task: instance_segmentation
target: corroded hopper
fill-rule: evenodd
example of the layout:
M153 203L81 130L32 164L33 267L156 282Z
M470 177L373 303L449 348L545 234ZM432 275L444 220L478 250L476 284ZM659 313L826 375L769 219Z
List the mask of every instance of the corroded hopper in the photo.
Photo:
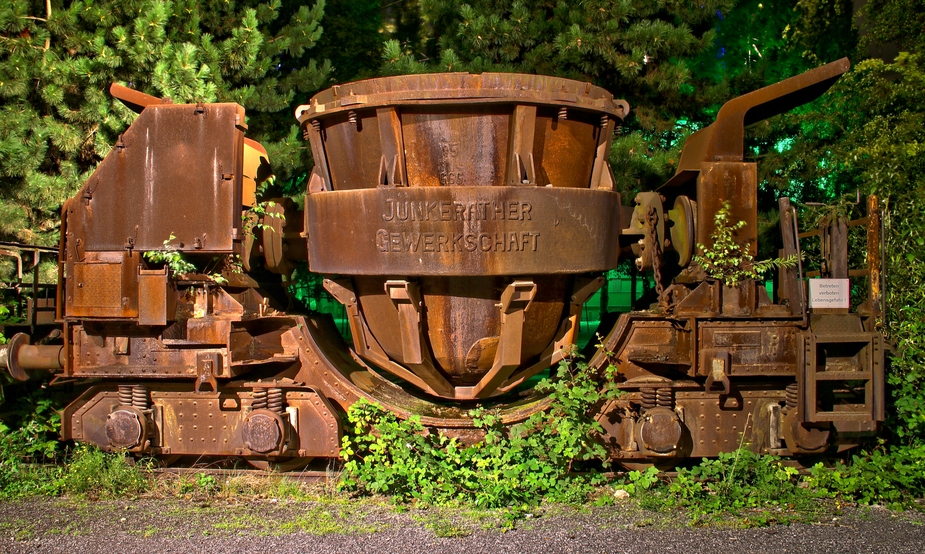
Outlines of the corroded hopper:
M437 74L374 79L334 87L318 94L295 112L317 161L309 183L305 212L311 270L330 277L325 287L348 308L356 352L364 359L431 394L446 398L477 399L508 391L560 358L575 338L582 303L600 284L599 273L617 266L620 203L606 159L614 127L629 111L627 103L590 84L544 76L509 74Z

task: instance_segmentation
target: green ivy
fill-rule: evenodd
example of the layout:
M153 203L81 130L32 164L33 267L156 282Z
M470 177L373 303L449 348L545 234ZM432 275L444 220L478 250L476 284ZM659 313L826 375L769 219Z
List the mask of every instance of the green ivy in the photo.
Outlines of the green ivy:
M692 524L713 523L730 518L738 519L739 525L763 525L804 520L825 508L819 501L835 494L824 487L806 487L808 483L794 467L779 457L756 454L743 446L734 452L722 453L715 458L703 459L699 465L680 469L675 477L663 481L658 479L658 472L653 468L640 472L630 472L622 488L637 498L641 507L658 511L684 509Z
M825 468L820 464L812 468L812 484L817 488L830 494L866 505L873 504L884 504L892 508L918 507L913 500L925 496L925 446L920 445L886 448L882 442L878 447L859 455L854 455L848 463L839 462L833 468Z

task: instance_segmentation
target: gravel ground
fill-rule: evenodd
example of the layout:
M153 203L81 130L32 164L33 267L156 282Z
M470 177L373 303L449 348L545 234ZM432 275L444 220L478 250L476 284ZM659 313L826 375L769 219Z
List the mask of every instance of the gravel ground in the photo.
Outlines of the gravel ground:
M193 502L180 499L124 501L84 501L48 498L0 502L0 553L110 553L155 552L261 553L265 552L308 553L429 553L528 552L635 553L762 552L789 553L814 552L841 553L860 552L919 553L925 551L925 514L914 512L898 513L879 508L845 510L818 523L743 529L720 527L692 528L678 515L647 512L629 504L578 511L570 508L544 508L534 515L517 521L513 530L505 530L503 514L456 510L404 510L371 501L279 501L260 499L244 501Z

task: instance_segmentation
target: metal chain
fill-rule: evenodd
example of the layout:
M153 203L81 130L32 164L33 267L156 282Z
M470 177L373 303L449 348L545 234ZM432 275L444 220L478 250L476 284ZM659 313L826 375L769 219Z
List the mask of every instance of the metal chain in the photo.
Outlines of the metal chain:
M646 220L650 241L653 246L652 252L650 254L652 258L652 264L655 281L656 291L660 298L664 291L664 287L662 283L662 278L660 268L660 259L661 245L658 238L656 229L657 219L657 212L654 206L648 210Z

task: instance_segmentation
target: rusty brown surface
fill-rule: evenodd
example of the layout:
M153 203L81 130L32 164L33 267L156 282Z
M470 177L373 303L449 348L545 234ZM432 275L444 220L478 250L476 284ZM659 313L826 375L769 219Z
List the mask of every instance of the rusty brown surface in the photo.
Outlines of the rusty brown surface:
M139 251L163 249L165 241L174 236L171 245L178 250L211 253L229 253L240 225L243 161L244 109L234 104L182 105L160 104L145 108L77 194L76 201L70 203L66 230L68 263L82 263L89 252L116 252L132 249Z
M701 172L701 163L722 162L742 162L744 158L744 131L745 127L812 101L827 91L851 67L848 58L844 58L728 101L720 110L714 123L690 136L686 141L676 174L666 183L666 187L682 186Z
M335 191L309 195L307 202L310 268L321 274L447 276L489 276L572 274L606 270L616 265L619 218L619 196L611 191L536 187L457 187L375 188L351 191Z
M606 161L614 127L629 112L626 103L589 84L543 76L443 74L377 79L333 87L298 109L297 116L317 162L309 179L304 219L293 203L280 201L263 220L240 223L266 151L251 143L252 158L244 169L243 108L228 104L172 105L117 89L116 93L142 113L64 212L59 316L64 323L62 345L29 345L21 338L0 349L0 364L23 379L37 370L92 383L62 414L63 437L170 459L176 456L234 456L260 467L296 468L314 457L338 457L343 413L360 398L376 402L400 418L419 417L423 425L469 442L480 440L470 409L488 407L510 426L548 408L550 400L524 384L570 352L585 303L622 256L631 256L657 281L648 301L617 317L587 361L595 369L614 364L623 396L593 413L605 430L602 439L615 461L664 465L734 450L743 444L774 455L816 454L847 448L877 429L884 416L881 223L876 199L870 201L867 218L801 233L795 209L780 201L784 255L799 254L802 241L823 237L826 271L833 276L867 277L869 298L859 299L860 309L835 313L808 308L802 266L784 270L774 293L754 279L732 287L707 277L692 259L700 243L709 248L715 213L728 202L731 222L745 221L734 237L752 253L757 252L757 168L742 160L741 127L818 96L848 67L843 60L726 104L714 125L689 140L676 176L658 191L637 195L634 208L623 208ZM354 341L346 345L329 318L285 313L284 279L307 253L311 269L325 274L324 287L344 306ZM177 249L201 262L210 254L241 254L243 272L225 271L223 283L201 273L178 276L147 261L141 252L159 249L172 232ZM865 269L847 268L848 231L863 224L869 241Z
M546 352L554 342L575 334L562 332L572 285L568 276L608 270L617 265L621 199L613 190L606 158L614 121L626 115L628 106L597 87L553 77L491 74L445 74L369 80L323 91L296 112L319 165L318 181L306 199L306 226L311 270L324 274L354 277L329 286L348 308L359 356L430 394L457 399L484 398L496 393L530 365L553 357ZM531 287L531 301L506 313L504 293L527 274L523 287Z

